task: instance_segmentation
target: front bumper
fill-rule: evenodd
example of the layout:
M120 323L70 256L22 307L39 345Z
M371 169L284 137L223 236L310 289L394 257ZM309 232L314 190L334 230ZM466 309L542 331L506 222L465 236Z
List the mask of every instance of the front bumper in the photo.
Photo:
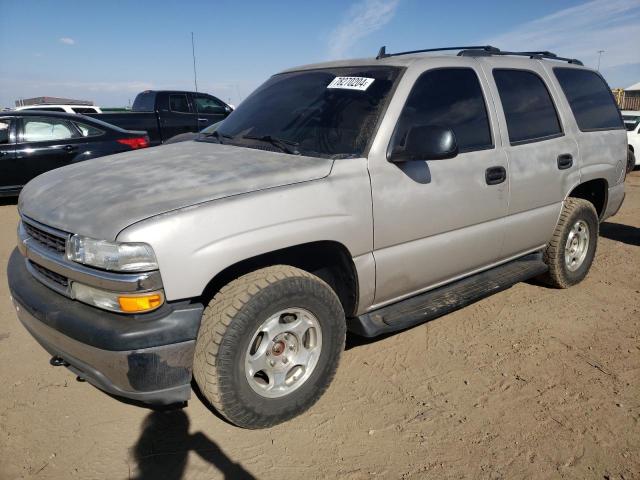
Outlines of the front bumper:
M64 360L72 371L97 387L111 394L146 403L167 404L185 401L190 398L194 347L203 309L201 304L185 302L167 304L155 312L142 315L125 315L103 311L67 298L43 285L28 271L25 258L15 249L10 258L7 271L10 290L19 320L37 341L51 354Z

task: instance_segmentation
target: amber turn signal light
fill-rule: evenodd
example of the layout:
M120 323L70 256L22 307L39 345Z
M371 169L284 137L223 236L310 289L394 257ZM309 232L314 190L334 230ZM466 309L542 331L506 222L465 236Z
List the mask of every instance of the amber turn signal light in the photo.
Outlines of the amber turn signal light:
M153 294L134 296L118 296L118 300L120 307L123 312L131 313L144 312L156 309L163 303L162 295L158 293L153 293Z

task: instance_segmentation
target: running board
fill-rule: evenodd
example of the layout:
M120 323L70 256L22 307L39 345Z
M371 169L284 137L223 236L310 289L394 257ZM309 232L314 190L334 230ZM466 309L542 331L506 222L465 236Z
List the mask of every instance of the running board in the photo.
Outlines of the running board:
M379 335L409 328L423 323L464 307L480 299L509 288L515 284L537 276L546 272L549 268L542 262L542 253L537 252L443 286L396 303L347 320L348 330L354 333L366 337L374 337Z

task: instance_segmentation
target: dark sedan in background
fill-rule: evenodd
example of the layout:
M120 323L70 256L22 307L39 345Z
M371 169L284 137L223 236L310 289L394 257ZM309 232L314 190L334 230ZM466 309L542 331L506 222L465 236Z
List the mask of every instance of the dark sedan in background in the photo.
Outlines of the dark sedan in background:
M27 182L41 173L73 163L99 157L149 146L149 139L146 132L125 130L96 119L74 114L39 111L16 111L0 113L0 196L16 196Z

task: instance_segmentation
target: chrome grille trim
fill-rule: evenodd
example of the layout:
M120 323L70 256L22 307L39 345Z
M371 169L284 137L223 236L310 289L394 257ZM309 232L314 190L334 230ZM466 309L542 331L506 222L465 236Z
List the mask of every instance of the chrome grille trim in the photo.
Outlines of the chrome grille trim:
M67 278L66 281L66 285L54 276L58 275L27 259L25 260L27 269L36 279L46 286L59 293L67 297L71 297L70 284Z
M34 241L47 248L53 251L64 254L66 249L66 243L70 236L70 234L41 224L29 218L23 216L22 220L24 227L25 233Z

